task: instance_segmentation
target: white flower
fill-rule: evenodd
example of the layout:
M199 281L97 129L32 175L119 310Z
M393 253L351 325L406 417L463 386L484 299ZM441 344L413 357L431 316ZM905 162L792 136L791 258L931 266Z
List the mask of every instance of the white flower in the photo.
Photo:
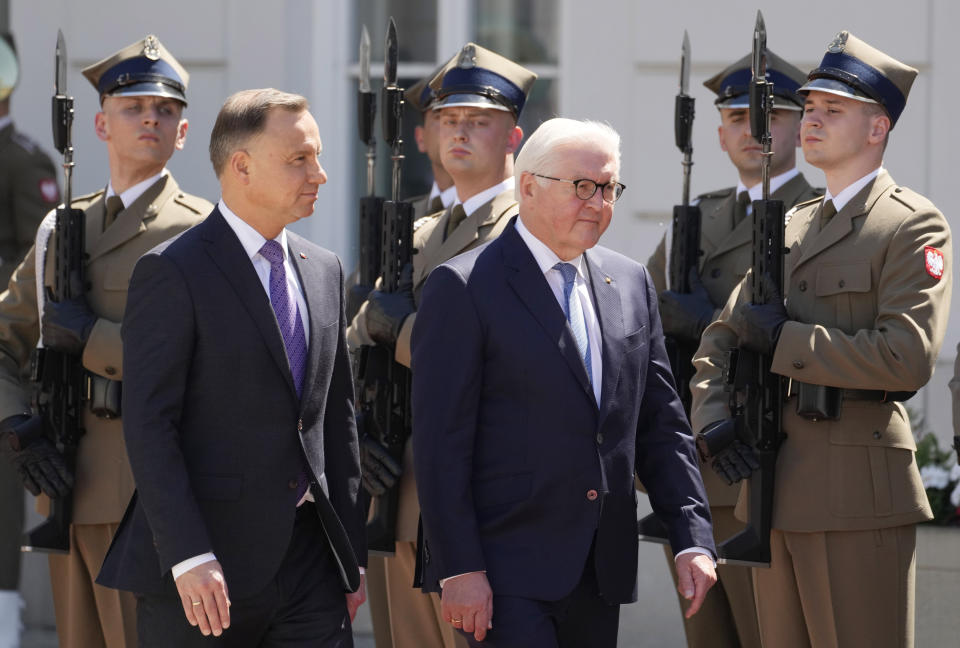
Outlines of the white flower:
M954 463L951 469L950 474L950 481L953 482L960 481L960 463Z
M950 500L951 504L955 507L960 507L960 484L959 482L952 492L950 496Z
M933 465L928 465L921 468L921 477L925 489L931 488L942 489L948 486L950 474L947 470L939 466Z

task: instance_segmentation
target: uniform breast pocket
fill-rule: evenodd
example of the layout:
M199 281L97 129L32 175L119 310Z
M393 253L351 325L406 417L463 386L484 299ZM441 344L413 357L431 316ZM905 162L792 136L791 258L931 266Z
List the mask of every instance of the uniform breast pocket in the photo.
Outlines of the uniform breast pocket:
M872 319L871 297L870 293L872 284L870 261L859 261L835 265L825 265L818 268L816 280L816 299L831 302L834 306L835 322L821 322L828 326L833 325L849 333L854 332L856 319L862 319L867 316Z
M637 349L646 347L649 338L647 327L642 325L639 329L626 335L624 339L624 352L628 353Z

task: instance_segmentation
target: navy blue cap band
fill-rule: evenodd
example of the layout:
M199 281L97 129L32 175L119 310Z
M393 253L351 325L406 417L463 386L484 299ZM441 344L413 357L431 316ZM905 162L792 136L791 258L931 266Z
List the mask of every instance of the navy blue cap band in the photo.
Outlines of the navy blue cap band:
M105 72L101 77L98 84L98 90L101 95L108 95L119 88L136 83L149 82L161 83L174 88L182 93L185 89L180 77L172 66L161 59L153 60L143 57L138 57L122 61Z
M721 90L715 103L726 101L732 97L749 93L749 87L752 80L752 70L748 68L736 70L721 81ZM774 69L767 68L767 80L773 83L773 94L787 98L797 104L802 105L802 99L795 92L801 87L794 79Z
M444 76L442 88L439 92L440 98L453 94L482 94L487 95L510 108L516 115L520 114L525 103L526 97L523 91L509 80L489 70L477 67L469 68L457 68L452 69Z
M905 106L906 99L894 83L880 72L862 61L843 52L835 53L827 52L823 58L819 67L808 75L810 80L826 77L838 79L879 103L888 111L893 123L897 121Z

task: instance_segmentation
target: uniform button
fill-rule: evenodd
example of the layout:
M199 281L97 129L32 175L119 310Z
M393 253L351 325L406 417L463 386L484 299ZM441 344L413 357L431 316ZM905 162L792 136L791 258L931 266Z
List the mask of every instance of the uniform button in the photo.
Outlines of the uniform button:
M873 434L874 439L880 439L881 437L882 436L880 431L874 431Z
M805 292L807 288L807 283L805 280L801 280L798 285L798 287L801 292Z
M720 277L722 272L720 268L713 268L710 273L711 278L715 279Z
M115 368L111 366L107 366L104 371L108 375L112 376L116 374L117 372L116 368Z
M598 492L594 489L589 489L586 494L586 498L590 501L595 501L598 497Z
M802 360L794 360L792 364L794 368L798 369L802 369L804 366L804 364Z
M596 437L596 440L598 444L602 444L604 439L603 435L602 433L598 433Z
M288 488L291 490L295 490L298 486L298 480L296 479L291 479L288 483Z
M838 283L838 287L843 288L845 285L845 281L841 279Z

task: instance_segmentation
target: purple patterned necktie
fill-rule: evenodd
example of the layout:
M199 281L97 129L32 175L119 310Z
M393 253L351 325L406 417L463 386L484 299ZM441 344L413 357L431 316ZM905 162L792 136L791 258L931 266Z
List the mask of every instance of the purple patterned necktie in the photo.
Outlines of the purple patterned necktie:
M267 240L259 252L270 264L270 299L283 339L289 364L298 397L301 396L306 365L307 353L304 329L297 302L288 289L283 250L276 240Z

